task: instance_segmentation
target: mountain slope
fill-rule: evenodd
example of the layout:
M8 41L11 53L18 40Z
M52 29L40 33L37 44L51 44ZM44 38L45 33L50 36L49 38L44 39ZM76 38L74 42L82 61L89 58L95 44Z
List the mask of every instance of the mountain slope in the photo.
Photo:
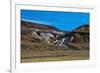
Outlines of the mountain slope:
M86 25L83 25L75 29L74 32L87 33L89 33L89 24L84 24Z
M72 35L74 39L71 41L72 42L67 44L73 48L80 49L89 49L90 48L89 45L89 24L84 24L86 25L83 25L79 27L74 30L73 31Z
M55 43L55 40L58 40L58 43L53 45L59 45L57 46L61 45L62 47L64 45L70 47L68 48L81 49L89 49L89 24L85 24L85 25L80 26L76 28L76 29L71 32L69 32L65 34L65 31L64 32L64 34L56 34L58 36L59 35L60 39L59 40L56 36L55 39L53 40ZM27 43L35 43L36 41L39 42L42 40L38 39L38 36L36 39L35 37L42 32L44 32L46 34L47 33L51 33L53 35L55 34L52 32L56 31L54 32L62 32L64 31L61 31L58 29L52 26L50 26L42 24L34 23L25 21L21 21L21 37L22 41L21 39L22 43L24 42L25 43L29 42ZM33 30L40 32L38 33L37 34L37 35L32 36L32 34L31 34ZM64 38L68 40L63 41ZM38 44L44 44L42 42ZM73 40L72 38L73 36ZM70 39L67 39L68 38ZM62 45L61 44L62 42Z
M33 29L37 29L41 31L45 31L45 32L59 31L60 32L60 30L53 26L45 25L44 24L34 23L32 22L23 21L23 20L21 20L21 25L23 30L24 28L31 28L33 30ZM33 28L33 29L32 28Z

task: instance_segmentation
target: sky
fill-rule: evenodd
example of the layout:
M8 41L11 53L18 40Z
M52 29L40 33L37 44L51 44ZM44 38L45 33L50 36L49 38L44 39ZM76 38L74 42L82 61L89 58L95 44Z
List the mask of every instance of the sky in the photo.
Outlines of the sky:
M62 12L58 11L60 12L56 11L46 11L40 10L42 11L38 10L21 10L21 14L20 12L21 16L21 20L33 22L39 23L47 25L54 26L59 29L65 31L71 31L80 26L86 24L88 24L90 20L89 17L90 19L90 14L85 12L86 13L80 12Z

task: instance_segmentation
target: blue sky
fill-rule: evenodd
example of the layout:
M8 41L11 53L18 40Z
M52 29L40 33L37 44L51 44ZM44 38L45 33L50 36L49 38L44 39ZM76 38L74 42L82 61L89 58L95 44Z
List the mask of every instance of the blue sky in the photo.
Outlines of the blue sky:
M82 25L89 23L90 19L88 18L90 18L90 14L89 13L77 12L62 12L58 11L60 12L56 11L46 11L32 10L21 10L21 20L29 21L32 22L41 23L47 25L55 26L57 28L61 30L67 31L71 31L76 28Z

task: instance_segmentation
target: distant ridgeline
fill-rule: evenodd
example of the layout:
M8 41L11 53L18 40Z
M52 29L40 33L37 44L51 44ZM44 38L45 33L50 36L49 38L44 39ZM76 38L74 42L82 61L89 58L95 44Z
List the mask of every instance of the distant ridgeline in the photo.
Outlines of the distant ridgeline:
M60 30L53 26L46 25L37 23L30 22L24 21L21 20L21 42L22 40L21 44L25 46L26 45L25 42L27 43L28 42L32 43L36 43L38 42L39 44L39 41L43 42L43 41L47 42L46 44L54 46L62 46L60 47L64 46L66 49L66 47L70 48L68 47L82 49L82 48L85 49L89 49L89 24L87 24L80 26L72 31L71 32L63 31ZM41 42L40 44L42 44Z
M21 21L22 27L22 29L29 30L33 30L40 31L38 30L46 32L52 32L56 33L56 32L60 33L64 32L60 30L53 26L46 25L42 24L34 23L25 21ZM89 33L89 24L84 24L86 25L83 25L73 30L72 32L81 33Z
M79 27L74 30L73 31L73 32L82 33L89 33L89 24L84 24L86 25L83 25Z
M47 32L57 34L62 34L63 32L55 27L53 26L46 25L37 23L30 22L24 21L21 20L21 24L22 28L20 29L25 30L29 30L36 31L40 32L38 31L42 32L46 32L49 33Z

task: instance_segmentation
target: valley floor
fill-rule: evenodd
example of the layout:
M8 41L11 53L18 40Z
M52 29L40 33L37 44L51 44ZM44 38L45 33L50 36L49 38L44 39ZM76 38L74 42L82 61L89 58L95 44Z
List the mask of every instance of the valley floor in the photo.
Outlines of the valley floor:
M57 61L65 61L80 60L89 60L89 50L71 50L67 49L67 50L64 49L60 50L62 49L54 50L48 50L42 51L44 50L38 51L27 50L23 49L21 55L21 63L25 63L36 62L42 62Z

